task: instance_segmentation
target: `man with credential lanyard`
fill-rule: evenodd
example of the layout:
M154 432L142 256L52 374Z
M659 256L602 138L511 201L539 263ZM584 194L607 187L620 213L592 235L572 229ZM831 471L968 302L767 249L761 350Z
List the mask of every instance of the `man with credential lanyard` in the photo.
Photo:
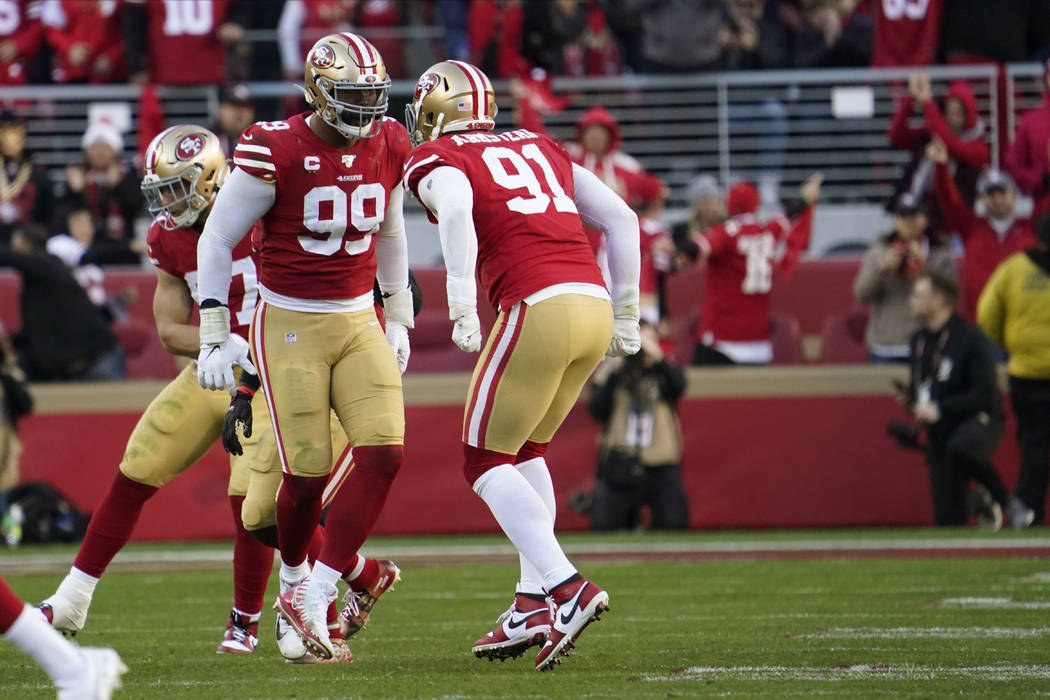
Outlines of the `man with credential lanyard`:
M926 454L935 520L938 525L965 525L968 519L967 497L971 478L986 488L991 497L989 525L997 529L1002 523L1002 510L1009 503L1009 495L990 458L1003 436L1004 413L996 371L996 350L984 334L953 310L958 296L958 287L954 281L932 270L926 270L916 277L908 303L922 327L911 336L911 377L903 398L912 413L927 429L928 443Z

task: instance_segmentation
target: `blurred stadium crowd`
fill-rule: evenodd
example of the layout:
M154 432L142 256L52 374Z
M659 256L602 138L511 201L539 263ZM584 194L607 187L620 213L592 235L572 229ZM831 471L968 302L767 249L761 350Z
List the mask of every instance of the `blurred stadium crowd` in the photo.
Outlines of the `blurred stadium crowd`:
M561 0L546 2L483 0L155 0L0 0L0 85L127 82L146 85L221 85L222 92L210 126L228 149L253 120L284 117L303 108L297 99L256 100L242 81L300 80L303 54L317 37L338 29L362 32L379 48L394 79L414 74L418 66L443 56L472 60L494 77L509 79L516 123L538 131L572 99L550 90L551 77L864 66L887 67L1045 60L1050 53L1050 5L1038 0L989 3L978 0ZM873 307L845 320L847 334L863 338L871 361L901 360L915 323L906 310L907 281L929 263L954 277L957 260L963 266L961 307L972 320L983 284L1006 256L1034 244L1034 219L1050 205L1047 146L1050 139L1050 100L1020 120L1003 158L1003 171L991 167L990 128L967 81L953 81L939 99L927 74L916 71L903 86L886 138L890 146L913 154L887 205L895 225L871 245L855 278L855 302ZM768 312L771 287L790 276L810 242L816 190L798 201L780 201L779 176L729 184L699 172L686 190L689 207L685 220L667 227L667 186L621 148L621 127L613 113L599 105L582 112L573 139L563 141L575 160L598 174L638 211L643 226L643 312L675 358L702 364L783 362L774 349L778 335L798 333ZM25 278L49 281L24 287L23 316L49 318L57 307L90 308L54 297L56 287L79 293L58 279L71 274L102 318L74 339L49 337L21 364L36 380L97 376L70 360L40 361L39 354L79 344L110 358L105 375L123 376L119 352L142 338L117 338L106 326L123 321L137 294L131 287L109 296L103 286L105 265L141 264L143 207L135 143L125 143L124 131L106 118L90 121L80 140L82 159L49 178L26 147L26 103L0 99L0 154L3 180L0 192L0 265L20 266ZM768 252L751 257L742 272L751 288L742 293L732 271L737 258L719 253L729 229L744 224L773 240ZM694 269L705 261L703 307L670 321L666 289L670 275ZM164 126L163 112L150 113L145 97L139 109L139 142ZM776 100L768 100L756 119L778 128ZM11 254L61 260L64 266L27 264ZM1019 195L1033 201L1031 217L1021 218L1016 210ZM785 159L774 144L761 162Z

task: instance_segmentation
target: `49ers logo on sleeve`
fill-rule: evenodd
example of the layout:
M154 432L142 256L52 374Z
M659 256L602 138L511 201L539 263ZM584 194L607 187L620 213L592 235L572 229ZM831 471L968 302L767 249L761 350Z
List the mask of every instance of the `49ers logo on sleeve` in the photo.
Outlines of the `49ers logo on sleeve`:
M191 134L180 140L176 147L175 152L176 158L183 161L192 159L202 151L205 141L205 137L201 134Z
M440 82L440 77L433 73L426 73L420 78L415 87L414 94L414 98L418 100L430 93Z
M330 67L335 63L336 57L334 51L330 46L324 44L315 48L312 53L310 59L311 63L318 68L326 68Z

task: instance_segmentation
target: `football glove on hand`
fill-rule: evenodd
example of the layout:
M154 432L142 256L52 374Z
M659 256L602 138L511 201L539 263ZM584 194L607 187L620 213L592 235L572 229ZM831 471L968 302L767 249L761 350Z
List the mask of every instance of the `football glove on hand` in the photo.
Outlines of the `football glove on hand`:
M632 305L614 309L614 322L612 339L606 355L612 357L621 357L635 354L641 349L641 342L639 322L639 311L637 305Z
M256 369L249 358L249 347L247 341L237 335L231 335L218 345L207 345L202 343L198 361L198 381L203 388L215 390L229 389L232 393L236 386L233 366L238 365L246 372L257 374Z
M454 323L452 335L452 340L462 351L470 353L479 351L482 343L480 321L479 317L474 306L450 303L450 318Z
M243 450L237 435L237 425L241 424L244 438L249 438L252 434L252 410L251 406L252 396L247 393L238 392L233 399L224 420L221 435L221 439L224 449L232 455L243 455Z
M409 339L408 330L404 325L398 322L387 319L386 324L386 337L388 342L393 350L401 375L405 372L411 352Z

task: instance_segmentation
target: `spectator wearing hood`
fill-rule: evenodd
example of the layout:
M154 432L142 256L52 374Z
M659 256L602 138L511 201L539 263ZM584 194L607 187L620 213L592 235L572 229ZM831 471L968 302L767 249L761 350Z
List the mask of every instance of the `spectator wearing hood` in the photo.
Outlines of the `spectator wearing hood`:
M1044 63L1043 85L1045 91L1042 103L1037 107L1027 112L1021 119L1016 129L1013 142L1005 157L1005 166L1022 192L1038 199L1050 192L1050 157L1047 152L1050 148L1050 59Z
M725 223L714 226L696 238L701 254L708 264L697 344L694 352L693 365L768 364L773 358L771 335L770 296L775 270L782 276L791 274L800 254L809 246L813 217L813 206L819 198L822 176L817 173L802 184L801 193L805 206L793 222L780 215L768 220L761 220L755 215L759 205L759 193L754 184L747 182L735 184L729 191L727 205L729 217Z
M978 115L976 98L966 81L950 82L942 108L933 98L929 76L923 73L910 76L908 83L909 94L900 101L889 128L888 136L892 146L912 151L913 157L897 187L893 201L907 193L923 202L930 214L932 228L936 233L944 232L946 222L933 193L933 174L935 165L926 154L925 148L932 138L940 139L947 147L953 179L966 204L972 206L975 198L977 179L981 170L989 163L990 151L985 139L986 124ZM920 105L925 123L919 128L910 127L908 123L914 104Z
M84 206L90 210L95 222L95 230L99 235L125 242L133 240L135 220L143 208L138 174L131 164L120 159L124 144L122 132L109 121L99 120L89 126L82 138L84 161L79 164L69 164L66 169L67 186L66 205L70 210Z
M1017 422L1017 439L1020 450L1020 468L1015 497L1007 508L1013 527L1019 528L1044 522L1044 506L1050 481L1050 214L1044 214L1038 221L1036 228L1037 247L1013 254L995 270L979 299L977 317L981 329L1010 354L1008 367L1010 396Z
M925 269L930 268L950 279L955 279L956 275L950 247L944 239L930 235L927 215L923 204L908 194L904 194L896 204L894 214L894 229L889 233L876 239L865 254L854 282L854 296L857 302L872 306L865 339L871 362L877 364L909 361L909 338L918 328L918 321L914 318L908 305L908 299L914 279Z
M629 180L644 169L636 159L620 150L622 138L618 121L608 110L600 106L594 106L585 111L576 124L576 140L564 145L574 162L597 175L603 182L627 201Z
M977 302L982 290L995 268L1009 255L1035 246L1033 220L1016 218L1016 190L1013 182L1006 173L993 169L986 170L980 178L978 189L985 214L980 217L964 200L950 175L948 149L938 138L927 146L927 157L936 164L935 179L936 195L949 227L960 235L964 248L963 279L963 312L967 319L975 319ZM1038 216L1045 205L1039 206L1033 215Z
M53 201L51 186L44 170L35 163L33 157L26 149L27 126L24 120L10 110L1 110L0 115L0 250L8 246L14 229L21 225L33 222L49 223L52 215Z
M709 228L724 221L726 217L726 210L723 192L717 181L712 175L702 174L691 181L686 190L687 199L690 203L688 218L672 227L672 234L677 250L685 260L695 262L700 253L696 238Z

